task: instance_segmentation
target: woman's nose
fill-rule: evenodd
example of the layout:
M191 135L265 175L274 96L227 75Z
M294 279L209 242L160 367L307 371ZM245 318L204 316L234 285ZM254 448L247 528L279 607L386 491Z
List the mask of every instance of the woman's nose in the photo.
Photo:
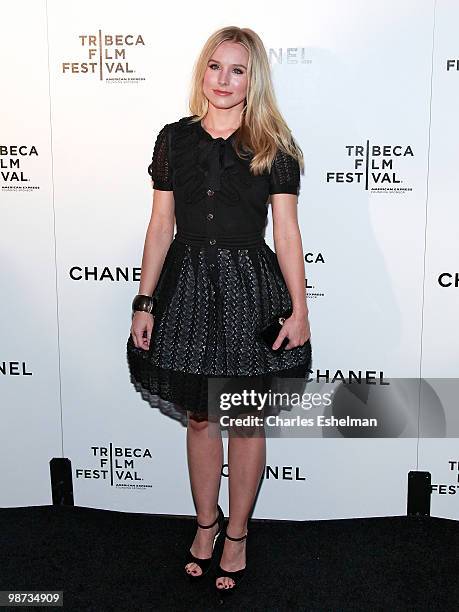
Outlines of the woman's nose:
M228 83L228 78L226 74L227 73L221 73L221 75L218 82L219 82L219 86L220 85L226 86Z

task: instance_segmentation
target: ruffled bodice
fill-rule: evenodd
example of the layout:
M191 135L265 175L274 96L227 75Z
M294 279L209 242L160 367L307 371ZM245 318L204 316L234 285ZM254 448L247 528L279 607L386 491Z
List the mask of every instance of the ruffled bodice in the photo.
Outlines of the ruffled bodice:
M273 162L271 171L259 176L252 175L249 168L250 158L240 159L233 147L235 132L227 139L212 137L201 125L199 121L191 123L192 117L183 117L178 121L164 126L158 134L148 172L152 178L154 189L173 191L174 195L177 230L218 237L245 234L262 234L266 224L268 199L270 194L279 193L298 194L300 178L298 161L279 150Z

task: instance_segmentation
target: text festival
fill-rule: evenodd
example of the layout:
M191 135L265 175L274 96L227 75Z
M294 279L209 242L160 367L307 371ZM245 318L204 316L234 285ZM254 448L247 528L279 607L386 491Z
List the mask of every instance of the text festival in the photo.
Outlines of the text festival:
M103 66L109 74L122 73L124 74L136 72L130 67L126 57L126 47L134 47L138 45L146 46L141 35L112 35L104 34L99 30L98 35L78 35L82 47L86 47L88 52L87 61L80 62L76 61L62 62L62 73L85 73L96 74L101 71Z

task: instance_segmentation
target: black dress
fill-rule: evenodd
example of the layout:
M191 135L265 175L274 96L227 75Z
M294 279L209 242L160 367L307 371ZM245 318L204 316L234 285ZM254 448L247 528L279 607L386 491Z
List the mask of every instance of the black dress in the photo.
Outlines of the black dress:
M263 238L267 218L269 194L282 193L297 194L300 182L299 164L294 158L278 150L270 172L257 177L249 173L249 160L240 160L233 147L235 132L227 139L212 137L194 117L183 117L178 121L164 126L158 134L148 171L157 190L173 190L177 231L168 251L153 296L157 299L153 331L148 350L136 348L130 334L127 343L127 355L132 383L152 405L182 421L187 409L204 419L208 413L208 377L249 377L273 381L273 376L305 379L311 365L311 345L309 340L303 345L273 355L257 334L279 313L291 307L291 299L275 254Z

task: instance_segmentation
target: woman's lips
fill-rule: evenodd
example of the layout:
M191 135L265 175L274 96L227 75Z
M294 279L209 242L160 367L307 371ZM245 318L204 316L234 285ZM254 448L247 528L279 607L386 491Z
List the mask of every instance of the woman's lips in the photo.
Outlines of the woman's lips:
M216 95L224 96L231 95L231 92L227 92L219 90L213 90Z

